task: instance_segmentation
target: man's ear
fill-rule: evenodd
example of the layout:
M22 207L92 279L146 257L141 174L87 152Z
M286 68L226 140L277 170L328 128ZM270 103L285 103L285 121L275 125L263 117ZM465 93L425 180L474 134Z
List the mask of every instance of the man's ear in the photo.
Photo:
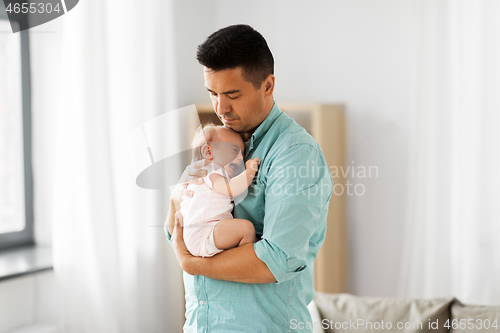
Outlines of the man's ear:
M202 146L201 151L203 157L205 158L212 159L212 156L211 149L210 145L206 143L206 144Z
M266 95L272 96L274 90L275 82L275 77L273 74L269 74L264 80L263 83L265 96Z

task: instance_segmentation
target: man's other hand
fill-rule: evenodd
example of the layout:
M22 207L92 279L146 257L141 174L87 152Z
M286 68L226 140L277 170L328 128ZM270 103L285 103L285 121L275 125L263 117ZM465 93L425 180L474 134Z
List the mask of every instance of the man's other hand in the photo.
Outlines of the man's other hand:
M202 168L212 162L208 159L203 159L190 164L185 169L175 189L172 193L170 197L171 201L173 201L175 208L174 214L180 210L180 203L182 200L182 196L187 195L185 196L192 197L194 193L186 188L190 184L197 184L199 185L203 183L203 179L201 177L207 176L207 171Z
M171 238L172 245L177 259L182 269L189 273L186 266L188 260L193 257L187 248L184 241L183 236L183 225L182 214L178 211L175 215L175 224Z

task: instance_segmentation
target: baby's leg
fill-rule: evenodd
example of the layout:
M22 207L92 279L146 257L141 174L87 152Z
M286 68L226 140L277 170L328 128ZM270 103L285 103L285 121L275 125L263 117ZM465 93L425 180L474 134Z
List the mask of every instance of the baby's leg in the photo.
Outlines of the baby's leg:
M215 227L213 233L215 246L219 249L229 249L249 243L253 243L257 241L254 225L250 221L243 219L223 219L218 222Z

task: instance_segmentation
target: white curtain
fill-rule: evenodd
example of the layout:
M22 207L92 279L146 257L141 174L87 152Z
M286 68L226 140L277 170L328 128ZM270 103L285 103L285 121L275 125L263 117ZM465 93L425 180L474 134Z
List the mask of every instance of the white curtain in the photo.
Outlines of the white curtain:
M422 297L454 296L463 302L474 304L500 304L500 57L500 2L495 0L428 0L420 2L420 30L419 93L417 111L413 118L413 129L411 151L410 189L399 296Z
M56 112L52 125L56 131L55 163L53 191L53 236L54 268L60 290L61 317L61 332L119 333L181 332L184 313L182 274L162 229L167 207L164 192L139 188L135 185L129 157L128 137L132 130L147 120L175 108L175 83L172 47L173 43L173 10L171 1L157 0L146 1L86 0L81 2L63 18L60 67L61 73Z

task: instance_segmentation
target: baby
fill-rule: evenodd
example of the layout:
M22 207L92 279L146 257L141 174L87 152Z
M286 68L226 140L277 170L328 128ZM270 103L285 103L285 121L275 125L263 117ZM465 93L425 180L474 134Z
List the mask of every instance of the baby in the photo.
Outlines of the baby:
M203 177L204 182L200 185L196 184L189 184L187 188L193 192L193 197L184 196L179 208L184 222L183 236L187 249L195 256L209 257L230 248L256 242L255 229L251 221L243 219L234 219L231 213L233 208L232 199L246 191L255 176L260 160L256 158L246 161L246 168L242 173L244 144L239 134L226 127L209 124L198 128L192 143L194 162L203 159L210 159L212 163L204 167L207 171L207 176Z

